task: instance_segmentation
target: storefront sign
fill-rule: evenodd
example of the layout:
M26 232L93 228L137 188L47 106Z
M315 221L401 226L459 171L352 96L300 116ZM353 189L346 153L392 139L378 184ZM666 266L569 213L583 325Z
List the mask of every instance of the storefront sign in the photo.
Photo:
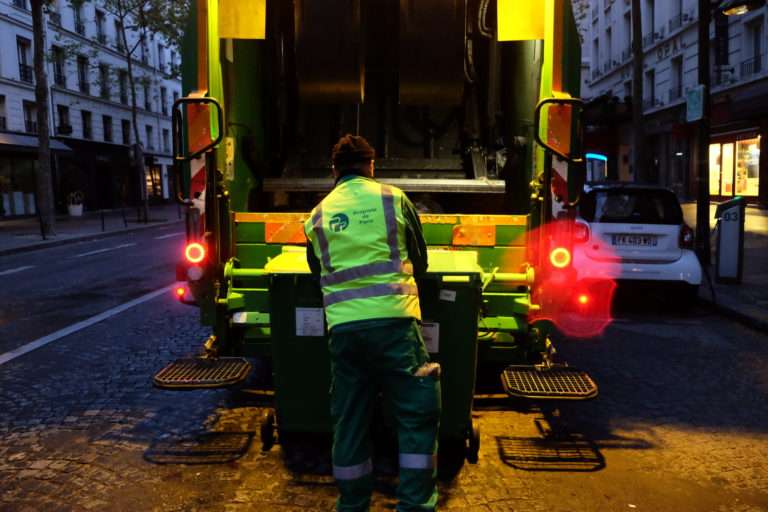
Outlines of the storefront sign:
M686 122L694 122L702 119L703 117L705 88L702 84L693 88L686 93Z
M681 36L676 37L667 41L659 46L657 49L657 58L660 60L681 53L684 48Z

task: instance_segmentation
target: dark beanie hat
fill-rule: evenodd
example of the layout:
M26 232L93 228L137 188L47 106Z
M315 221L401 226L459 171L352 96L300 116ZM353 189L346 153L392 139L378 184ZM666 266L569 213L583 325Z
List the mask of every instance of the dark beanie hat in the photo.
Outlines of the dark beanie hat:
M360 163L366 163L375 158L375 151L363 137L347 134L340 138L336 145L333 147L332 156L333 165L337 168L342 168L349 165Z

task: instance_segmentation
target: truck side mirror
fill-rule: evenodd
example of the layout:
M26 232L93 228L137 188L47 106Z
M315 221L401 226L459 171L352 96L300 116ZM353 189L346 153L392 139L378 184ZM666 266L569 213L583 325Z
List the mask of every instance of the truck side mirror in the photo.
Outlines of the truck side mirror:
M570 98L548 98L539 102L535 111L535 138L537 143L562 159L574 164L583 162L581 145L582 135L582 119L583 103L580 99Z
M172 111L173 143L174 159L178 161L191 161L214 148L223 140L223 112L221 106L214 98L206 97L185 97L177 100L173 105ZM186 138L186 148L184 143ZM186 127L186 133L183 132Z

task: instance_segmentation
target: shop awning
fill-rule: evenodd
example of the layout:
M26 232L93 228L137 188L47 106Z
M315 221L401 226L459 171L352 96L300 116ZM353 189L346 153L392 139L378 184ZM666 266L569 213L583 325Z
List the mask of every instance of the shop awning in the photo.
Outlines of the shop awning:
M0 132L0 149L12 149L18 151L27 151L32 152L37 150L39 144L38 137L30 135L25 135L16 133ZM73 151L68 146L55 139L50 138L50 149L53 151L66 152Z

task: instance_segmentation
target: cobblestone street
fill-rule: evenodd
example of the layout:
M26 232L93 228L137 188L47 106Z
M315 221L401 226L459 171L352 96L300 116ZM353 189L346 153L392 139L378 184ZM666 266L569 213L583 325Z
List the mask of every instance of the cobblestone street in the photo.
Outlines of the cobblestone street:
M196 311L163 296L0 367L0 510L332 510L336 490L329 475L327 440L298 439L287 453L279 446L262 453L257 429L269 397L248 390L177 392L155 390L150 376L169 359L196 351L206 332L197 326ZM482 433L480 463L464 466L456 478L442 484L441 503L444 510L554 510L745 511L768 510L768 347L765 336L699 311L686 317L661 321L644 314L618 321L601 340L560 343L560 351L571 364L590 370L601 386L601 396L589 403L571 403L557 411L524 408L493 397L477 400L477 414ZM384 460L374 506L378 509L394 509L394 473Z

